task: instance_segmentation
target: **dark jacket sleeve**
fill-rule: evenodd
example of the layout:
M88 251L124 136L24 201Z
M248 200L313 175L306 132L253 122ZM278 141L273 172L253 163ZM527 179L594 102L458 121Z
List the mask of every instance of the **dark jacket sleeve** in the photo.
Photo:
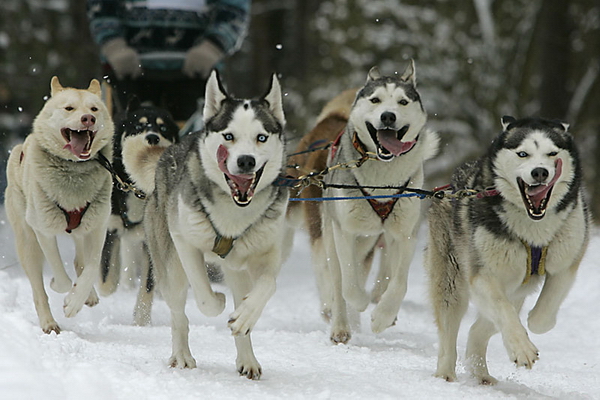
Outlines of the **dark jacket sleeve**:
M91 33L94 40L98 45L102 45L112 38L119 37L124 37L124 30L121 19L123 14L123 2L120 0L87 0L87 9Z
M221 48L226 54L230 54L238 50L246 34L250 18L250 12L251 0L208 0L207 3L211 9L211 21L205 33L204 38L209 39Z

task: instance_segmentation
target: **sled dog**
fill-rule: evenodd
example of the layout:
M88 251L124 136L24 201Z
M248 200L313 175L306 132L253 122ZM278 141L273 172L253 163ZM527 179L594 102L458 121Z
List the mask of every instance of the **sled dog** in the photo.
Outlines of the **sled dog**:
M148 198L144 218L144 226L153 266L161 293L171 310L172 328L172 355L169 362L172 367L196 367L188 345L188 320L184 312L188 282L191 286L198 307L206 316L217 316L224 310L225 294L213 291L205 267L206 263L217 264L222 268L225 281L231 288L235 309L229 317L228 325L234 335L237 352L236 366L239 373L250 379L259 379L262 372L251 345L250 333L275 289L276 278L280 269L282 240L289 189L273 185L286 164L283 127L285 123L280 86L277 77L273 75L270 89L264 97L254 100L236 99L226 93L215 70L208 79L203 114L205 125L203 130L186 136L178 143L165 150L156 167L155 187ZM125 166L138 183L136 171Z
M351 337L347 306L356 312L365 311L372 297L377 303L371 317L371 330L378 333L393 325L406 291L408 269L413 256L420 217L420 200L415 198L329 201L313 207L315 212L320 211L322 220L320 230L308 212L314 265L323 303L323 313L331 316L331 340L335 343L347 343ZM324 178L325 185L338 184L350 186L341 188L326 188L323 192L324 197L345 197L393 195L401 191L398 187L422 187L424 178L423 162L435 155L438 147L438 135L425 127L427 117L416 88L415 64L412 60L402 75L382 76L376 66L369 71L365 86L359 89L348 116L347 124L333 145L327 163L332 168ZM367 294L365 286L373 252L381 240L385 242L378 280L371 296ZM357 168L334 168L339 165L354 165L358 159L370 157ZM329 116L340 119L344 113L336 116L334 106ZM393 189L381 189L377 187L396 187Z
M94 79L86 90L63 87L56 76L51 79L51 95L34 121L33 130L22 143L12 148L7 167L6 212L14 231L18 258L30 281L35 305L41 328L46 333L61 331L51 313L43 280L43 265L45 259L49 263L53 274L49 287L60 293L68 293L64 301L64 312L67 317L74 317L84 305L93 306L98 303L98 297L93 286L99 276L100 261L110 209L110 200L112 185L111 175L98 161L102 158L110 160L112 155L113 122L101 98L101 89L98 81ZM74 285L67 274L59 252L56 236L65 232L71 235L75 243L75 256L74 265L77 277Z
M141 223L143 218L144 200L139 198L132 192L125 192L116 187L112 191L112 210L102 257L101 272L102 283L99 287L101 294L107 295L115 291L119 283L132 288L140 273L140 285L136 304L134 310L134 323L138 325L146 325L150 323L150 315L153 296L154 282ZM142 171L147 175L144 180L153 182L156 164L165 148L178 141L179 130L169 111L149 105L142 105L137 97L133 96L129 101L126 110L114 117L115 131L113 149L113 169L122 180L137 187L128 176L123 165L123 154L127 153L128 162L137 164L132 167Z
M589 221L582 188L581 164L567 124L542 119L502 117L503 131L493 142L486 155L473 162L468 162L457 168L451 181L454 190L471 189L490 193L480 199L434 200L429 212L429 240L425 260L430 280L430 293L439 335L439 351L436 375L449 381L456 381L455 365L457 358L456 343L460 323L468 307L470 296L479 314L469 333L466 354L466 362L471 373L481 384L493 384L498 381L489 374L486 361L487 344L491 336L499 331L510 360L519 365L530 369L538 358L538 351L520 320L519 314L525 298L542 286L537 302L528 315L528 329L539 335L555 327L558 309L570 290L589 239Z

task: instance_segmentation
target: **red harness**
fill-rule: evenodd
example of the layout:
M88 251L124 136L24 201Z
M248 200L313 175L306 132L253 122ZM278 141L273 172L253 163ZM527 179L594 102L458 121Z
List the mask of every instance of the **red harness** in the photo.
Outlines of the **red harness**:
M83 216L91 204L88 202L85 207L80 208L75 210L68 211L57 205L60 210L64 213L66 220L67 224L67 228L64 230L68 233L70 233L80 225L82 220Z

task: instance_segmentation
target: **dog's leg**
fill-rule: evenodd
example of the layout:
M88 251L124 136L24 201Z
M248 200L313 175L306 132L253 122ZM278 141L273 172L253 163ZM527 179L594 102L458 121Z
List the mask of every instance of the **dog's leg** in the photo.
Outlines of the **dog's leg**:
M374 333L380 333L389 327L395 324L401 303L405 296L407 289L407 283L409 268L414 254L416 243L415 230L399 240L386 233L385 237L387 258L393 265L390 278L387 289L383 294L379 302L373 311L371 318L371 328Z
M105 238L106 226L101 226L97 229L93 230L80 237L74 236L76 251L76 260L82 260L76 264L84 266L73 288L65 298L63 307L66 317L74 317L81 309L83 304L95 298L97 304L97 296L93 286L100 276L100 260Z
M333 297L332 288L332 282L330 272L327 263L327 258L322 237L321 237L311 242L311 260L316 279L316 283L319 295L321 310L321 315L326 322L331 322Z
M381 236L377 247L381 247L381 254L379 268L376 279L374 283L373 289L371 293L371 302L375 304L379 303L383 294L387 289L391 275L391 271L390 260L387 254L385 247L385 240Z
M54 236L47 236L40 232L36 231L37 240L50 266L53 273L53 278L51 279L50 286L53 290L59 293L67 293L72 287L72 282L65 270L56 239Z
M155 283L153 272L146 243L144 241L139 264L141 271L141 277L139 290L134 310L134 323L139 326L145 326L150 324L151 320L151 313Z
M487 349L490 338L498 331L491 321L480 315L472 326L469 332L466 354L466 361L472 376L476 378L480 384L487 385L494 385L499 381L490 375L488 370L486 358Z
M39 320L40 326L44 333L50 334L51 332L60 333L61 329L53 317L49 306L47 294L44 287L43 274L44 255L41 248L38 243L34 232L30 227L20 223L13 223L13 228L15 232L15 242L18 256L22 266L28 277L32 290L34 304Z
M333 297L331 313L331 330L330 339L334 344L347 343L351 338L351 331L348 319L346 304L342 292L342 275L333 237L331 223L324 223L323 238L323 242L327 256L327 262L329 270L329 274L332 285L332 293Z
M225 294L213 291L210 282L205 265L204 257L201 251L188 243L184 237L180 234L171 232L172 238L186 275L191 286L196 300L197 306L204 315L209 316L217 316L222 312L225 306Z
M118 286L120 274L120 239L118 230L114 229L114 230L109 229L106 234L105 243L102 253L101 266L101 279L99 287L99 291L103 296L107 296L115 292Z
M455 369L457 358L457 338L461 321L468 307L468 288L463 267L459 267L455 253L455 246L452 242L450 235L452 228L452 204L444 200L434 200L428 214L429 230L428 241L424 256L424 264L429 280L429 295L433 310L439 338L438 359L435 376L452 382L457 380Z
M361 286L361 278L362 274L361 267L362 263L358 263L356 253L357 240L354 235L348 232L344 232L336 223L332 224L333 237L341 271L342 281L342 292L345 300L356 310L360 312L364 311L368 305L370 300L363 283Z
M254 354L252 346L250 333L264 306L257 303L263 303L263 300L256 297L263 297L269 293L256 293L260 286L272 286L271 292L274 292L274 288L275 282L269 276L267 279L271 280L271 284L264 281L252 289L252 278L246 270L235 271L224 266L223 270L227 284L231 288L234 299L235 310L230 317L228 323L234 337L237 352L236 363L236 367L241 376L246 376L248 379L259 380L262 373L261 367ZM260 276L259 280L265 279Z
M196 362L191 353L189 346L189 321L185 313L185 308L187 293L188 282L184 271L179 262L172 260L167 267L168 271L165 278L161 284L161 292L166 302L170 309L171 317L172 347L172 354L169 360L169 365L174 368L196 368ZM175 254L170 258L176 258Z
M77 238L75 239L76 249L76 253L74 261L74 266L76 273L77 277L81 276L85 266L84 261L85 263L84 256L86 250L82 247L83 245L82 241ZM92 287L90 293L85 303L87 306L92 307L98 304L99 300L98 296L93 286Z
M581 256L567 269L555 274L547 273L543 287L534 307L530 312L528 318L528 326L531 331L537 334L545 333L552 329L555 325L558 311L562 303L566 297L575 279L576 274L583 252Z
M504 345L508 353L510 359L519 366L523 366L530 369L539 357L537 348L530 340L526 330L521 323L518 313L520 308L520 304L516 303L519 307L515 309L515 305L509 301L503 285L499 283L497 277L482 270L470 278L472 298L478 309L485 318L490 319L501 332ZM502 269L502 264L492 266L498 269Z
M143 233L138 231L138 227L132 229L124 231L121 237L120 266L121 274L119 284L128 289L133 289L137 287L138 277L138 271L142 271L143 266L139 267L140 263L145 263L142 245Z

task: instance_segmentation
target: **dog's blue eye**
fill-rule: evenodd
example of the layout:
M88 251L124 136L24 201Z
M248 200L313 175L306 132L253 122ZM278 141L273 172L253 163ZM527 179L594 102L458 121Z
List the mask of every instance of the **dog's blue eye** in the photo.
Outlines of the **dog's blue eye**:
M135 126L135 129L139 131L140 129L141 131L143 127L141 126L143 125L139 125L139 124Z
M524 151L521 151L517 152L518 157L523 158L527 157L528 155L528 153Z
M557 155L559 153L555 151L553 151L549 153L548 154L549 157L553 157Z
M259 134L257 138L258 141L263 143L267 141L268 137L267 135L263 134Z
M223 134L224 139L227 141L233 141L234 137L233 134L229 133L224 133L226 134Z
M379 98L377 97L373 97L375 98L370 99L371 103L376 104L381 102Z
M406 99L402 99L398 102L399 104L404 106L408 104L408 101Z
M163 133L164 132L167 130L166 126L162 125L161 124L160 129Z

